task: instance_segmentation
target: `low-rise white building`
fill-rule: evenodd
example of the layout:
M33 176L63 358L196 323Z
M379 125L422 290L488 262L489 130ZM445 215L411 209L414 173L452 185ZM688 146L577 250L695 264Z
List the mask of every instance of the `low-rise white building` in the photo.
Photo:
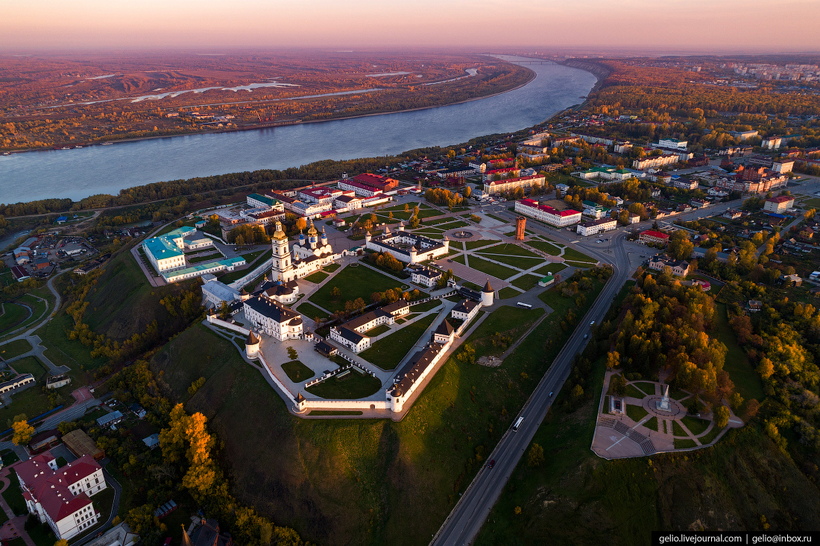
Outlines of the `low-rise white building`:
M516 212L557 227L565 227L576 224L581 221L582 213L572 209L560 211L548 205L541 205L537 201L530 199L516 200L515 209Z
M303 322L300 314L261 294L255 297L250 298L244 302L243 308L246 319L252 324L254 328L279 341L284 341L290 339L299 339L303 334Z
M438 270L421 266L410 268L411 277L411 281L416 284L430 288L434 287L442 277L443 273Z
M779 196L765 199L763 210L780 214L793 207L794 203L794 197L790 196Z
M482 307L480 303L472 300L466 299L462 301L451 310L451 315L453 319L460 320L466 322L472 320Z
M90 497L105 489L107 485L100 465L91 456L86 455L59 469L56 460L49 451L17 464L15 469L28 511L37 517L40 522L48 524L58 539L69 539L91 527L97 523L101 515L92 504Z
M603 218L592 221L577 225L576 232L583 236L588 236L595 235L602 232L613 230L617 228L617 220L613 218Z

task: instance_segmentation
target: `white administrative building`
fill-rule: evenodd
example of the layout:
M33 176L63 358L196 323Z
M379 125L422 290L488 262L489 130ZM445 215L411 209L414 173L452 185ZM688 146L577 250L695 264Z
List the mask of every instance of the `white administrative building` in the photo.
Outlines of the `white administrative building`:
M241 256L233 258L200 263L194 265L187 262L185 251L213 248L213 241L200 233L194 227L182 227L160 236L147 239L142 244L143 251L157 273L168 282L175 282L225 270L232 271L238 266L245 265L245 260Z
M531 199L523 199L515 202L515 212L516 212L557 227L564 227L576 224L581 221L582 213L571 209L560 211L550 206L540 204L536 201Z
M86 455L58 469L56 458L48 451L16 465L15 469L28 511L52 529L57 539L69 539L89 528L97 523L101 515L93 505L90 497L107 487L101 467L90 455Z
M424 236L405 232L403 222L395 234L387 227L382 235L374 237L368 232L365 237L366 248L378 252L387 252L399 261L412 264L435 259L445 256L449 253L449 240L445 239L441 241L432 239Z

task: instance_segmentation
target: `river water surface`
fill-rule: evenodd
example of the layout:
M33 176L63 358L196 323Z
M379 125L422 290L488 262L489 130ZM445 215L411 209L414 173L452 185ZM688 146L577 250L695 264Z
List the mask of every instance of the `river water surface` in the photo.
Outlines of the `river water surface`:
M580 102L596 82L595 76L585 71L554 64L528 65L536 74L536 78L521 88L488 98L442 107L349 119L236 132L180 136L66 150L52 150L0 156L0 204L59 197L77 200L95 194L116 194L122 189L153 182L263 169L285 169L325 159L337 160L398 154L416 148L456 144L486 134L512 132L541 122L557 112ZM525 58L503 57L511 62Z

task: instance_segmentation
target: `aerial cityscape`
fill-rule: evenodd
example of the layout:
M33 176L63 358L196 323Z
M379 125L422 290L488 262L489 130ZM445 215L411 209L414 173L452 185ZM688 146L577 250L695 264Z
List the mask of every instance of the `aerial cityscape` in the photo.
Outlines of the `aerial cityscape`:
M808 543L820 539L820 39L820 4L745 2L675 5L544 2L527 6L493 2L396 5L364 1L307 5L242 0L232 4L145 1L134 5L10 1L0 22L0 409L0 542L7 546L598 545L649 545L691 542ZM791 27L773 32L769 22L786 16Z

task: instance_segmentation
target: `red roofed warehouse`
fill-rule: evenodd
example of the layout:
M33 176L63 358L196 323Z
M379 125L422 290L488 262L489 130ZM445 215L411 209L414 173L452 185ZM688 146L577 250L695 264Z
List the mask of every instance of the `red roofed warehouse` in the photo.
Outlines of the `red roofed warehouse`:
M669 235L658 231L648 230L641 233L639 241L644 244L657 244L666 245L669 239Z
M94 507L89 497L108 487L101 467L91 456L86 455L58 469L56 460L49 451L18 464L14 469L18 475L20 487L28 509L30 513L37 516L40 521L49 525L58 539L69 539L96 524L100 514Z
M559 211L551 206L545 205L540 205L538 202L531 199L523 199L516 202L515 207L515 212L531 217L535 219L557 227L563 227L572 225L577 223L581 220L582 214L580 211L570 210Z

